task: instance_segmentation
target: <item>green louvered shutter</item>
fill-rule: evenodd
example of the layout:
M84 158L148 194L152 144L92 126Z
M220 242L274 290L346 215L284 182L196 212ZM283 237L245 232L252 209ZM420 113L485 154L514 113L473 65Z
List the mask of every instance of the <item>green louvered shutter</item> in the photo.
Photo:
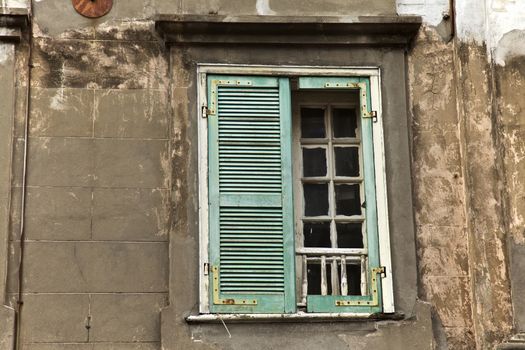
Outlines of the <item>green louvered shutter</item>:
M210 312L215 313L279 313L295 311L293 213L291 170L291 118L289 82L287 78L226 76L208 76L209 183L210 281Z

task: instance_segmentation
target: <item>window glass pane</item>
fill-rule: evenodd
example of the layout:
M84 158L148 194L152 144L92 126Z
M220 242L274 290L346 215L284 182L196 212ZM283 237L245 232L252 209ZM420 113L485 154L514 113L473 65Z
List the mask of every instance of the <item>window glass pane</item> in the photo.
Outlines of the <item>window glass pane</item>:
M334 147L335 160L336 176L358 177L360 172L359 169L359 149L356 147Z
M325 128L324 115L325 111L321 108L301 108L301 138L326 138Z
M307 268L308 290L308 295L321 295L321 264L318 262L314 262L312 263L308 263ZM327 296L332 294L331 281L331 264L327 260L326 267Z
M348 295L361 295L361 290L360 286L361 282L361 269L359 265L347 264L346 267L347 277L348 291ZM342 266L338 265L338 271L340 277L341 275L341 267Z
M305 216L313 216L328 215L329 202L328 201L328 184L303 184L304 196L304 200Z
M333 134L335 138L351 137L354 138L357 136L357 122L356 113L355 109L351 108L335 108L332 110L333 120Z
M341 184L335 186L336 210L336 215L344 215L348 216L361 214L360 186L361 185L357 184L351 185Z
M303 173L304 177L326 176L327 172L326 155L326 150L323 148L303 148Z
M338 248L363 248L362 225L361 223L336 223L337 237Z
M331 247L330 230L330 225L329 221L324 223L304 223L303 227L304 241L304 247Z

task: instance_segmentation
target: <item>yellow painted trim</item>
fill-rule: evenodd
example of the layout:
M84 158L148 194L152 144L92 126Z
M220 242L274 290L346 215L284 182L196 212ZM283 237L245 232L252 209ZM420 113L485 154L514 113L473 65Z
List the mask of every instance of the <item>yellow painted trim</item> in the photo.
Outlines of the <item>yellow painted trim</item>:
M366 83L325 83L325 88L329 88L360 89L360 100L361 114L363 118L374 118L378 115L373 112L368 112L368 106L366 92Z
M252 82L251 81L229 80L212 80L211 83L211 99L210 104L208 107L208 115L215 115L216 111L218 93L217 95L217 90L218 85L224 85L247 86L251 86Z
M385 273L384 267L377 268L373 268L371 272L372 299L371 301L347 300L335 300L335 306L378 306L379 304L377 275Z
M257 305L257 300L253 299L252 300L240 299L230 299L232 298L224 299L219 298L219 270L218 266L212 266L213 282L213 304L218 305L243 305L250 306Z

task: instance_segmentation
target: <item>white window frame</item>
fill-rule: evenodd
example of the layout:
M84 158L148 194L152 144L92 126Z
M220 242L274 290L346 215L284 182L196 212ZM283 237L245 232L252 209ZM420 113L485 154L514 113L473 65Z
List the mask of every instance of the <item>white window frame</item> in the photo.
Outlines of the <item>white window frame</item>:
M208 254L209 235L208 210L208 139L207 120L203 114L207 105L207 74L267 76L321 76L344 77L370 77L370 83L372 110L377 111L377 122L373 123L374 166L375 170L380 265L386 268L386 275L382 280L382 291L383 313L395 313L394 303L389 224L384 143L381 101L381 73L379 67L346 67L288 66L246 65L214 64L198 64L197 68L198 132L198 166L199 200L199 290L199 312L203 314L209 314L209 297ZM319 316L344 316L344 314L327 314ZM366 316L366 314L354 314L349 316ZM258 315L257 318L265 318Z

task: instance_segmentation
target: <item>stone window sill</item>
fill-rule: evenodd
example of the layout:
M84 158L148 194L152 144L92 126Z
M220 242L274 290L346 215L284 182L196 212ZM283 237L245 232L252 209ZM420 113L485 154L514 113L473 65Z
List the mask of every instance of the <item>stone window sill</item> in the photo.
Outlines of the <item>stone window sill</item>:
M205 314L191 315L185 318L187 323L221 323L225 321L229 323L261 323L268 322L272 323L277 322L304 323L313 322L357 322L381 320L400 320L404 319L404 315L400 313L382 314L347 313L313 313L299 312L292 314Z

